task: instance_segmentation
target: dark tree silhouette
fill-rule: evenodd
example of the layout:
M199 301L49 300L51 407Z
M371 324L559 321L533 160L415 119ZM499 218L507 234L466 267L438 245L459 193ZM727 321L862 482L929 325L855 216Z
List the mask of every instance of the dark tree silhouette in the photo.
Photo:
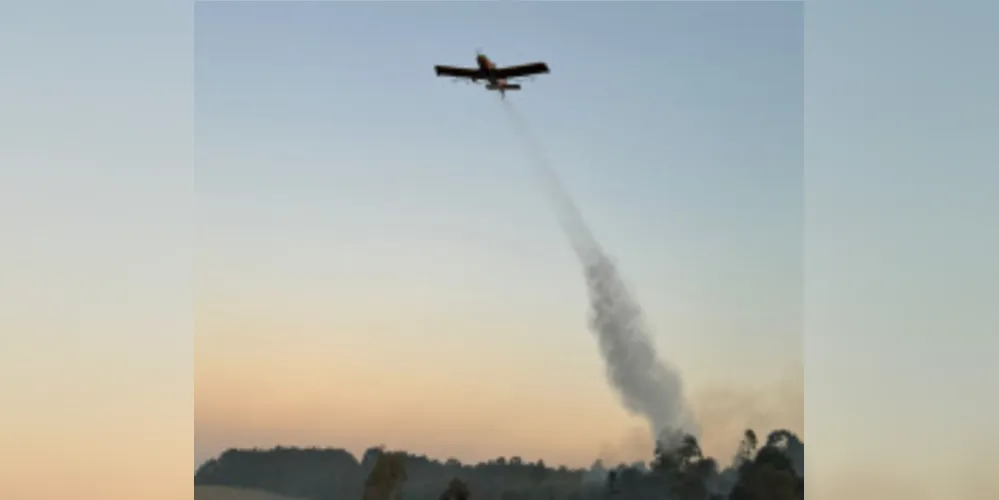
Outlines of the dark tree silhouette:
M722 469L714 458L704 456L697 440L691 436L674 436L656 445L647 468L642 464L607 468L597 460L590 469L550 467L542 461L528 462L519 457L501 458L469 465L452 458L444 461L402 452L388 452L381 446L366 450L360 461L344 450L280 448L265 450L229 450L203 464L195 474L195 485L217 485L256 489L311 500L357 500L365 497L413 500L804 500L804 445L798 436L786 430L773 431L761 445L755 431L747 429L729 467Z
M753 459L744 461L739 467L739 479L732 490L728 500L796 500L804 498L804 477L798 473L799 468L803 473L803 443L791 431L779 430L770 434L764 447L758 450ZM798 465L794 461L800 456L801 460Z
M468 500L470 492L465 484L457 478L453 478L449 484L447 489L441 495L439 500Z

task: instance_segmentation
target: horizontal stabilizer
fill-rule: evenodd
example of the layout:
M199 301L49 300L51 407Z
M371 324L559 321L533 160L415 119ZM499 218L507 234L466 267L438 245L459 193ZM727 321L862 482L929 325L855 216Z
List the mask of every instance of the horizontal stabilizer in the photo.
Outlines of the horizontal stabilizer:
M500 90L520 90L522 85L516 84L507 84L503 86L492 84L487 84L486 87L487 90L497 91Z

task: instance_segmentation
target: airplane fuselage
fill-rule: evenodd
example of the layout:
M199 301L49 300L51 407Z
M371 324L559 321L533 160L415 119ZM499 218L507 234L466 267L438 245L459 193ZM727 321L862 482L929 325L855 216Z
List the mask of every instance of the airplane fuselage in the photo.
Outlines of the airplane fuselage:
M510 86L505 78L496 78L494 71L495 65L488 57L480 53L477 57L477 63L480 70L485 76L485 79L490 83L485 87L489 90L499 91L505 98L505 92Z
M477 65L487 81L492 84L496 85L497 84L505 83L505 80L501 81L494 76L495 64L486 56L481 54L477 56Z

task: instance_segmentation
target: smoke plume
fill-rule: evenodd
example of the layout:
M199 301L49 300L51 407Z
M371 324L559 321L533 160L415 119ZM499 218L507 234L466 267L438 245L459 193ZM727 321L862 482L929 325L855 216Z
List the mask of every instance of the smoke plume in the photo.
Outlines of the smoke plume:
M590 329L597 339L606 367L607 377L627 411L641 416L647 421L652 438L669 448L682 433L698 436L699 432L684 397L682 379L677 369L661 360L644 323L641 309L621 279L615 265L593 236L575 204L564 188L556 172L522 118L507 100L504 107L528 148L535 171L553 203L557 217L570 243L583 265L590 306Z

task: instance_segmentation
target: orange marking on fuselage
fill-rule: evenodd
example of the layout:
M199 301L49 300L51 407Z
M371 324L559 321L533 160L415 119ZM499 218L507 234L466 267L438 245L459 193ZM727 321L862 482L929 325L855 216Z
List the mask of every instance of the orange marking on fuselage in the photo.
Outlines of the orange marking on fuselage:
M479 66L482 70L487 71L496 68L495 63L490 60L487 56L481 54L476 57ZM507 79L497 79L492 82L501 87L505 87L507 84Z

